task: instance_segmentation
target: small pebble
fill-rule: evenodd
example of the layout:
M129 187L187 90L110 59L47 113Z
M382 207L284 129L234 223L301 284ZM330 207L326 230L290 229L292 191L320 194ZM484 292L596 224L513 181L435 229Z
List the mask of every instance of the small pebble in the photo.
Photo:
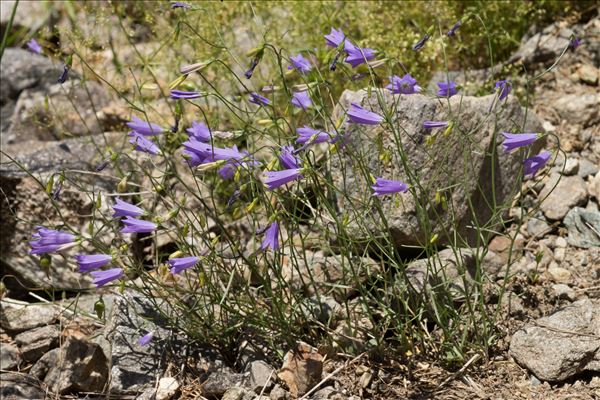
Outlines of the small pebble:
M565 238L561 237L557 237L555 241L555 246L558 248L566 248L567 246L567 241Z
M568 158L566 161L565 165L564 170L560 171L563 175L565 175L569 176L577 174L579 170L579 160L575 158Z

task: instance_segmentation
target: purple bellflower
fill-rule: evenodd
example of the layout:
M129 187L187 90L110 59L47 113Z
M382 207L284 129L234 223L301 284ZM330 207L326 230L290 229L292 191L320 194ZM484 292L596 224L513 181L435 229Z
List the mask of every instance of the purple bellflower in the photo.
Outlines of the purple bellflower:
M252 76L254 72L254 71L258 64L260 60L260 57L256 56L258 57L253 58L253 59L249 68L244 74L247 79L250 79Z
M145 152L154 155L160 154L160 148L152 141L148 139L143 135L137 132L133 131L128 134L131 138L128 142L135 146L135 150Z
M329 133L311 128L305 125L304 127L296 129L299 136L296 142L298 143L307 145L321 143L329 141L331 137Z
M93 270L98 269L108 264L112 259L111 255L101 254L95 254L89 255L79 254L75 256L77 263L79 267L79 272L88 272Z
M157 229L157 225L155 223L148 221L137 219L128 216L122 221L125 226L120 232L123 233L148 233L152 232Z
M578 37L574 37L570 40L569 44L572 50L576 50L582 43L582 39Z
M383 121L383 117L371 111L365 109L352 102L350 108L347 113L349 118L352 123L368 125L377 125Z
M63 71L59 77L58 79L58 83L62 84L65 83L68 78L68 74L70 69L70 66L66 65L63 66Z
M302 56L302 54L298 54L297 56L291 56L290 59L292 63L292 65L288 66L288 70L296 69L297 70L302 73L306 73L310 71L312 68L311 64L310 64L309 60Z
M246 152L240 152L235 145L231 148L221 148L215 147L208 143L200 142L192 138L189 140L183 143L185 151L183 151L189 155L195 155L199 163L194 166L207 162L211 162L221 160L242 160L250 155Z
M384 178L376 177L376 184L372 186L373 192L374 190L373 196L379 196L398 193L401 192L406 192L408 189L408 185L400 181L383 179Z
M524 159L523 163L524 167L524 175L527 177L533 178L538 171L546 165L552 154L548 151L544 151L539 154L535 156Z
M112 217L126 217L128 216L133 217L137 217L142 215L146 212L144 210L134 205L124 201L117 197L115 200L117 202L113 206L114 213L113 213Z
M31 40L27 42L27 46L30 51L37 54L41 54L42 50L42 48L38 42L34 39L32 38Z
M180 8L187 9L191 8L191 5L185 2L184 2L174 1L176 2L171 2L171 8L173 9Z
M298 108L301 108L305 110L311 106L312 105L312 101L307 90L303 92L295 92L291 101L292 105L293 105Z
M201 93L194 91L187 91L175 90L171 90L170 94L170 98L173 99L193 99L201 97Z
M430 129L447 127L449 123L448 121L424 121L423 124L423 128L426 129Z
M90 272L93 279L93 283L98 287L104 286L108 283L118 279L123 276L124 272L122 268L116 268L112 269L99 271L94 271Z
M270 248L271 250L275 250L279 248L279 225L277 221L274 221L265 231L265 235L261 247L262 250L266 250Z
M390 77L390 84L386 86L386 89L390 91L394 94L413 94L421 92L421 86L417 85L417 81L408 73L401 78L395 75Z
M447 36L450 37L455 36L456 31L461 27L462 23L460 20L459 21L455 23L453 27L447 32Z
M175 258L171 259L167 262L170 266L170 272L173 274L177 274L184 270L194 267L199 261L199 257L189 256L191 257Z
M261 106L270 104L270 101L265 97L257 93L253 92L251 94L250 92L250 97L249 101L254 104Z
M361 48L356 46L350 42L346 41L344 46L347 53L346 62L352 65L353 69L360 65L375 58L375 50L368 48Z
M272 171L266 172L264 182L267 186L269 190L273 190L281 186L293 181L304 178L301 172L301 168L292 168L288 169L279 171Z
M139 339L138 342L140 346L146 346L153 338L154 333L152 332L150 332L146 334Z
M71 244L75 242L76 238L74 235L64 232L45 228L41 226L34 228L38 231L31 236L33 240L28 243L31 247L30 254L43 254L55 252L62 250L63 248L70 247Z
M424 47L425 43L429 40L430 36L429 34L425 34L423 38L418 41L413 47L413 51L417 51Z
M495 89L498 93L498 100L500 101L504 99L508 96L512 89L512 86L510 82L505 80L497 80L495 84Z
M294 154L294 146L282 146L279 156L279 160L282 167L286 169L293 169L299 167L300 161Z
M332 28L330 34L324 36L326 40L328 46L335 48L339 46L345 39L345 36L342 30L338 30L334 28Z
M438 92L437 90L437 95L441 97L450 97L458 93L458 91L456 83L452 81L447 81L449 82L438 82L437 85L439 88Z
M192 121L192 127L186 130L190 135L190 136L201 142L210 142L212 136L210 131L208 127L202 122L199 123L195 121Z
M131 129L139 134L146 136L154 136L160 134L165 130L157 124L150 123L134 116L131 121L126 124Z
M502 144L505 152L511 152L516 149L522 147L527 146L531 144L537 140L538 136L536 133L524 133L514 134L506 132L501 133L505 139Z

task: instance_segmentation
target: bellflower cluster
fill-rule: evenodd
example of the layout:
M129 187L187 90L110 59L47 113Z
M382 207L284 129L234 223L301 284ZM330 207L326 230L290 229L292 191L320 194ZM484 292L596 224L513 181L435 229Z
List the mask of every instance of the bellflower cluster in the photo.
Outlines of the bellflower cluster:
M353 44L353 43L346 39L345 35L341 29L339 30L332 28L330 34L323 36L325 37L327 46L337 48L344 42L344 50L347 56L345 61L349 63L354 68L375 58L375 50L368 48L361 48ZM330 70L334 71L339 56L339 52L330 66Z

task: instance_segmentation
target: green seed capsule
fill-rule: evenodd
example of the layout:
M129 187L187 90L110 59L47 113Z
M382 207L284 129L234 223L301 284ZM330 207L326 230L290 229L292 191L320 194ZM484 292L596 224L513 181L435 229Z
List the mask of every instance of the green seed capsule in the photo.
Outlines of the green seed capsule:
M99 319L103 319L104 318L105 310L105 304L102 297L100 297L98 301L95 302L94 306L94 310L96 314Z

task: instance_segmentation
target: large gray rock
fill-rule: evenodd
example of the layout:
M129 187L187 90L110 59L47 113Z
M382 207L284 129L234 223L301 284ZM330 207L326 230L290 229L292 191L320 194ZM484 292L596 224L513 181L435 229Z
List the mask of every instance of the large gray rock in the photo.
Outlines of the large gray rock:
M14 399L41 400L46 399L46 390L42 383L33 376L21 373L2 373L0 381L0 398L5 399Z
M542 200L541 209L546 217L551 220L562 220L572 207L584 204L587 198L587 191L585 182L581 177L577 176L559 177L559 174L553 174L547 182L538 197Z
M596 246L600 246L600 212L596 211L588 210L579 207L575 207L569 211L564 219L564 223L568 230L568 243L576 247L587 248Z
M0 311L0 324L3 329L12 332L20 332L52 324L58 319L60 312L58 308L52 305L28 305L23 307L7 309L4 305Z
M15 336L15 341L20 347L23 359L29 362L35 362L49 350L59 344L60 328L56 325L47 325L23 332Z
M48 58L20 48L6 48L0 62L0 103L3 105L10 101L16 101L20 94L27 89L35 89L41 91L45 91L52 85L56 83L63 70L62 65ZM76 74L70 74L71 77Z
M535 376L544 381L556 382L571 378L577 374L585 371L600 372L600 302L596 300L585 299L576 302L550 316L541 318L534 323L516 332L511 339L510 348L510 354L520 364L532 372Z
M70 79L63 84L55 84L43 89L35 88L24 90L20 95L16 103L8 132L4 133L2 140L3 145L12 144L29 140L52 141L72 137L84 136L101 133L103 129L101 122L97 117L97 112L109 105L109 98L105 90L99 83L92 81L82 81L75 79Z
M21 361L21 356L19 351L17 347L9 343L1 343L0 348L0 370L9 370L16 369L19 365Z
M346 123L343 127L347 133L344 150L331 156L333 182L337 190L337 205L341 213L349 217L347 232L355 241L365 241L373 236L390 235L396 245L424 245L435 233L439 235L438 243L450 243L455 233L471 243L476 241L478 233L472 226L486 224L497 210L494 206L507 202L519 188L523 153L505 154L502 149L500 131L515 132L515 120L524 123L523 132L539 132L542 128L537 118L530 111L526 114L515 99L510 96L505 106L499 107L497 119L488 113L493 96L479 98L454 96L449 103L457 124L448 137L437 131L437 140L430 146L425 143L425 138L433 133L422 128L425 120L445 120L452 119L446 102L420 95L396 96L384 90L380 97L386 108L395 108L392 117L396 135L391 131L386 123L375 126L365 126ZM376 92L357 91L345 91L335 112L334 120L340 118L352 101L383 116ZM369 174L403 181L414 187L414 191L373 199ZM380 161L381 149L392 150L391 163L385 164ZM448 211L444 210L443 204L435 201L437 190L447 199ZM374 207L376 201L380 203L388 223L383 222ZM532 146L535 153L541 146L544 140L539 140Z
M519 61L526 65L538 63L548 63L550 64L556 60L564 49L569 45L569 41L574 32L570 29L558 24L553 24L546 27L542 32L538 32L523 42L515 54L510 57L509 63L513 63Z
M101 347L97 344L75 338L70 336L60 347L45 354L32 368L30 374L43 381L54 392L61 394L96 391L101 391L105 385L108 377L108 361Z

